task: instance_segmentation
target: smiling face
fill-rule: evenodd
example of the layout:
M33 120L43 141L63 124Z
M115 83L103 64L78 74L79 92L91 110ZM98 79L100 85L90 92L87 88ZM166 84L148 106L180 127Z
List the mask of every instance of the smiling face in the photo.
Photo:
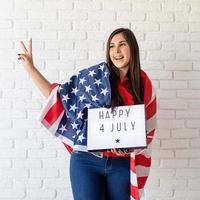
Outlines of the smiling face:
M130 29L124 28L118 28L112 32L108 38L106 46L106 61L110 72L109 77L111 89L111 100L114 106L124 105L123 100L118 90L118 85L119 81L123 81L125 77L128 81L130 86L130 92L133 97L134 101L139 104L143 102L143 88L141 80L141 69L140 62L139 47L136 38L134 34Z
M109 45L109 55L112 62L120 71L120 73L122 77L126 76L127 73L129 68L131 54L130 52L130 48L123 34L121 33L117 33L119 34L114 35Z

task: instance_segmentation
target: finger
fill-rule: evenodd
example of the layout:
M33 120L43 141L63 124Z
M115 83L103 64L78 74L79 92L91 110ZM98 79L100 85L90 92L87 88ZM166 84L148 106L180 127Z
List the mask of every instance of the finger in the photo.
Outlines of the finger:
M116 153L116 149L112 149L110 150L112 153Z
M24 58L20 56L21 57L16 58L19 60L25 61L25 59Z
M28 51L23 42L21 40L20 42L20 46L22 50L24 53L28 53Z
M128 151L127 153L126 149L117 149L117 153L123 156L126 155L128 155Z
M116 154L116 153L112 148L111 151L110 149L111 153Z
M120 155L124 155L124 152L120 151L122 150L117 150L117 154Z
M19 58L18 56L18 60L23 60L23 61L27 60L27 56L24 54L18 54Z
M120 155L119 151L116 149L111 149L111 152L115 154Z
M31 55L32 53L32 38L30 38L28 46L28 50Z
M127 155L131 154L130 153L129 149L123 149L121 150L122 154Z
M24 61L23 55L22 57L19 53L18 55L18 59L17 57L18 60L23 60Z

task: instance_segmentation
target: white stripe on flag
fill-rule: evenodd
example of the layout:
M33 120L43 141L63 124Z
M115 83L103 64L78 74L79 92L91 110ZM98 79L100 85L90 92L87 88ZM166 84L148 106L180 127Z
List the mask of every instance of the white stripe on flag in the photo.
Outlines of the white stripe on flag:
M136 199L131 196L132 197L129 199L134 200Z
M147 147L146 149L139 149L135 150L135 153L136 155L141 154L145 156L146 158L150 158L151 156L151 148L152 144L151 146L152 143L150 143Z
M131 184L134 186L138 187L137 181L137 177L136 173L135 173L132 171L130 171L131 175Z
M72 148L73 148L73 144L74 145L72 141L66 137L62 136L64 135L58 134L57 137L64 143L68 145Z
M155 129L156 123L156 115L153 115L150 119L146 120L146 124L147 134Z
M141 197L143 197L142 200L145 196L144 195L144 189L139 189L140 198Z
M59 86L56 86L51 92L44 105L43 106L43 107L40 113L38 114L37 119L41 122L47 113L48 111L52 106L53 105L56 103L57 99L57 93Z
M152 94L151 99L145 107L147 108L154 100L156 97L155 89L154 89L152 85Z
M136 171L137 177L145 177L149 175L150 167L146 167L139 165L137 166L136 167Z
M49 127L49 131L53 134L55 135L56 133L61 120L62 120L63 114L64 116L64 111L62 111L62 112L54 123Z

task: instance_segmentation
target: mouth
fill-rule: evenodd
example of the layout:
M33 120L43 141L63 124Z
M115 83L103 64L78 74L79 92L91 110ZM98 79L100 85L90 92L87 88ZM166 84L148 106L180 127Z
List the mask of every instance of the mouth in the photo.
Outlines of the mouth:
M114 60L118 60L116 61L121 60L125 57L121 56L116 56L118 57L114 57Z

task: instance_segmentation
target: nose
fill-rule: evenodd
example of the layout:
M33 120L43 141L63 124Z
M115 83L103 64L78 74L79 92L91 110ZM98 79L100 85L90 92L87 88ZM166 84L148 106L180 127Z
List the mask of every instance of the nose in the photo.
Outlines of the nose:
M116 53L120 52L120 50L119 46L117 46L116 45L115 50Z

